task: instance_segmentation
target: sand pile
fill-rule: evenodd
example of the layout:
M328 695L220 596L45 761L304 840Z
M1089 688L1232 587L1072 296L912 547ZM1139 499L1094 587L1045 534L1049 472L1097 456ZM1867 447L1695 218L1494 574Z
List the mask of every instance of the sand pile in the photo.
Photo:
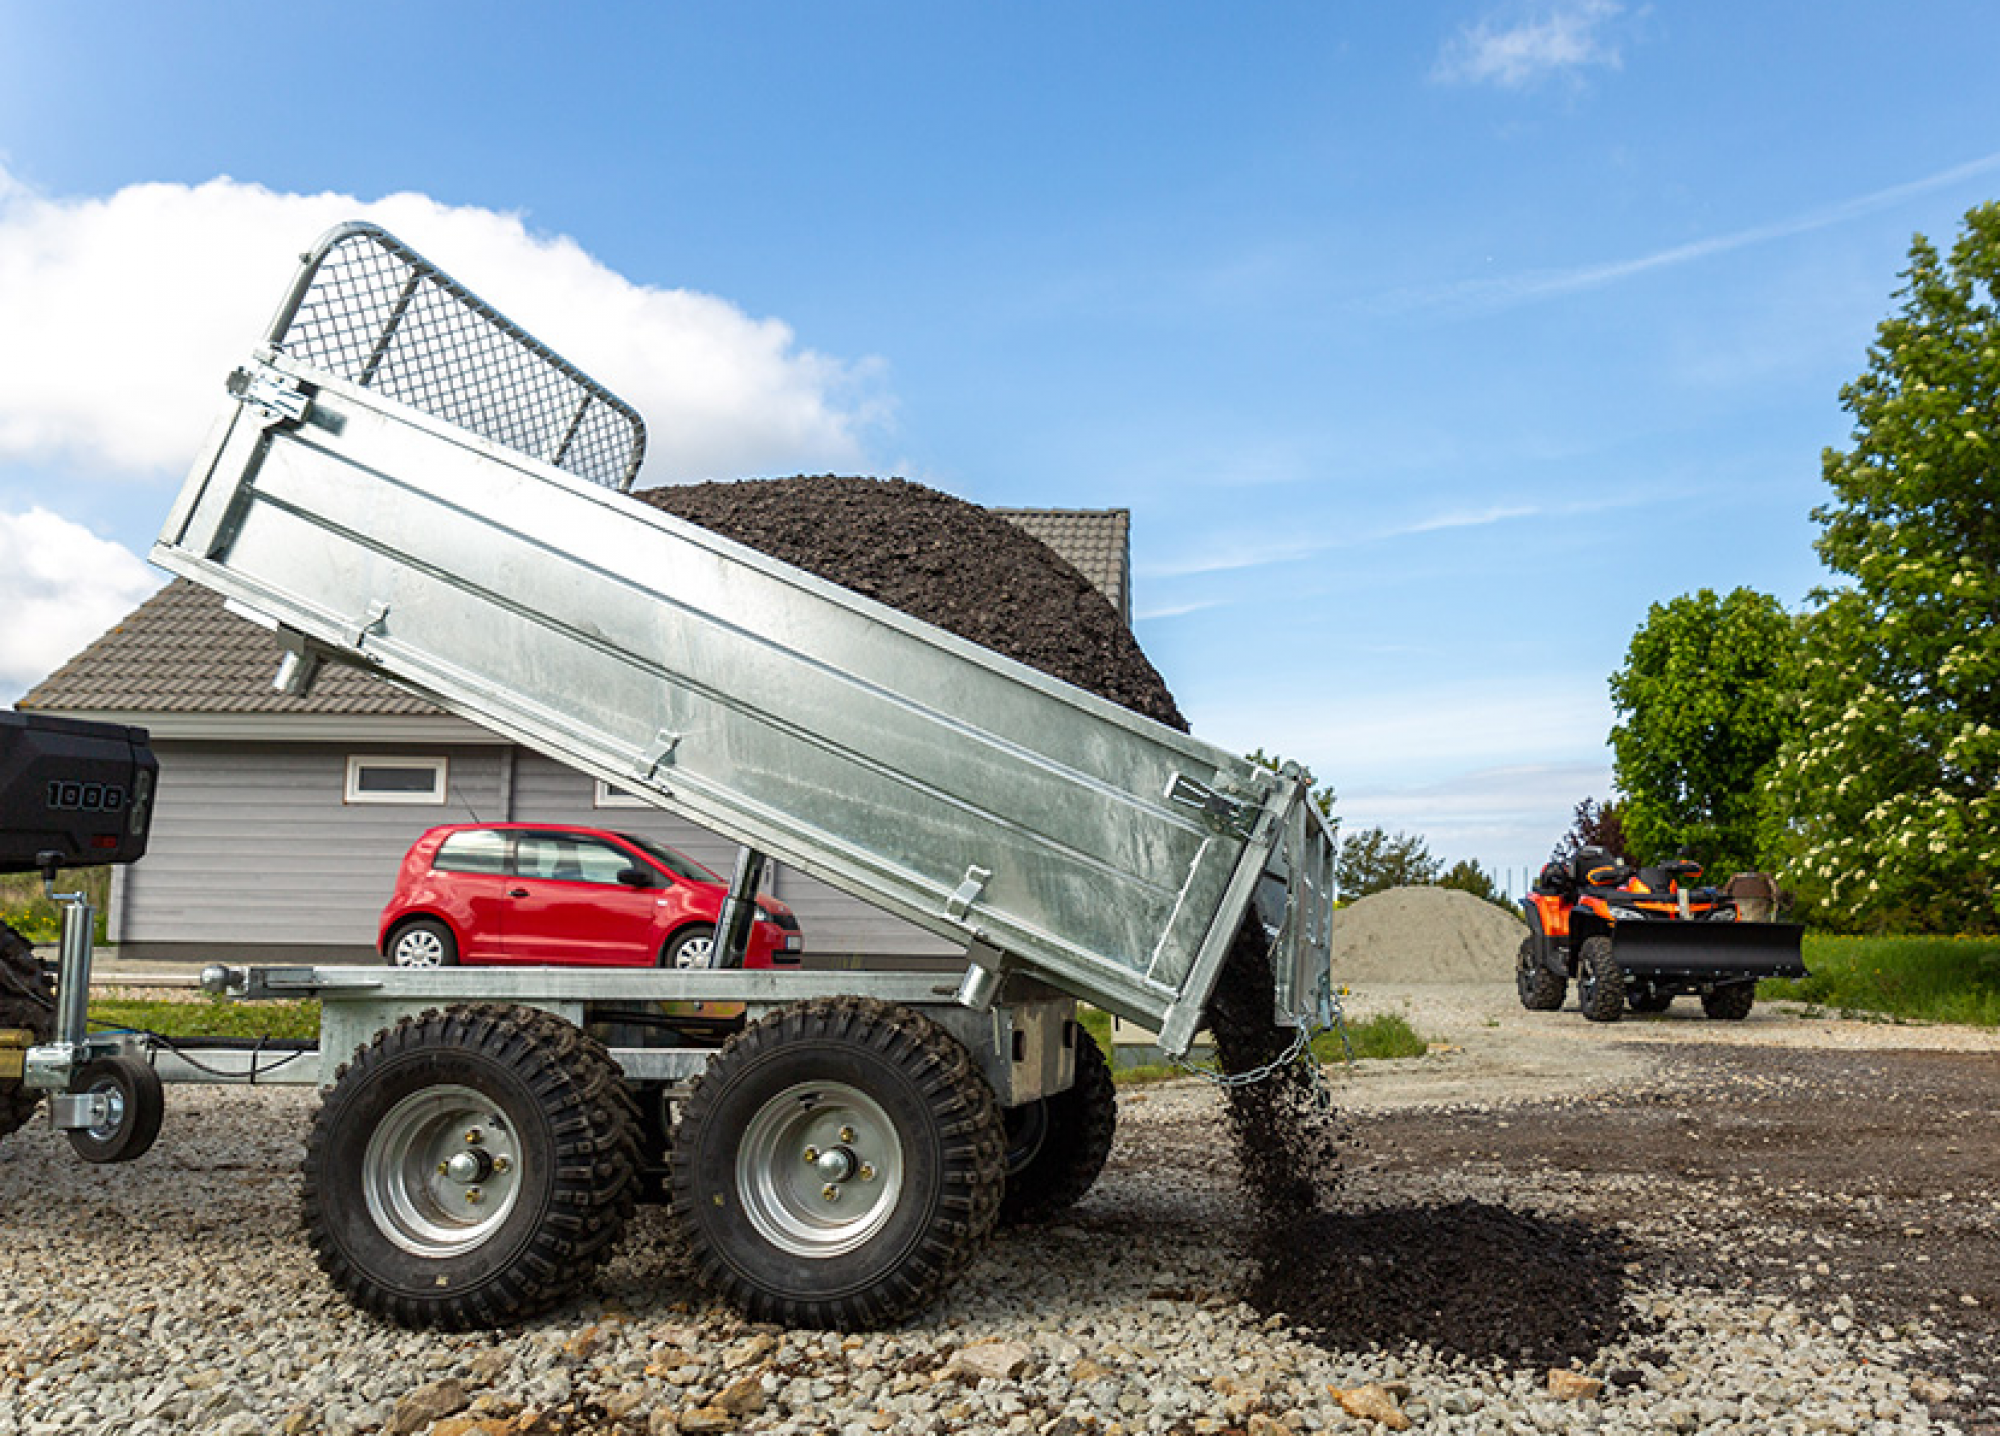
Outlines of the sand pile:
M1528 931L1523 921L1490 902L1458 890L1431 887L1385 889L1336 912L1333 921L1333 976L1336 984L1508 981L1520 943Z

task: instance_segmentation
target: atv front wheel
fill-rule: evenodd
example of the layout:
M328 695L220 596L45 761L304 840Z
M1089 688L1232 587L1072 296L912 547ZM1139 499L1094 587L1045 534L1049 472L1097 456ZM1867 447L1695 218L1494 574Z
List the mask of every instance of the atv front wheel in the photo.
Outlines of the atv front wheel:
M1744 1021L1752 1010L1755 998L1755 984L1746 982L1720 987L1702 995L1701 1000L1704 1012L1710 1020Z
M1523 1007L1531 1011L1559 1011L1566 999L1568 983L1565 977L1552 971L1537 956L1535 939L1523 938L1517 957L1517 991Z
M1578 1006L1587 1020L1607 1023L1617 1021L1624 1005L1624 976L1614 957L1612 940L1605 936L1596 936L1585 941L1579 952Z

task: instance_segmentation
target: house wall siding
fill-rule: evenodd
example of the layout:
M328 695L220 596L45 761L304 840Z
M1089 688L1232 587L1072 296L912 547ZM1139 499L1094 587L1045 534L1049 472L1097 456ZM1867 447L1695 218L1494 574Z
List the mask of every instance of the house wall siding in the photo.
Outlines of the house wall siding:
M490 817L500 812L503 747L420 750L388 745L229 745L156 741L161 772L147 857L126 873L118 936L138 956L151 946L304 946L372 951L376 925L402 855L415 835L438 823ZM447 757L449 801L443 805L350 804L344 801L348 756L355 754Z

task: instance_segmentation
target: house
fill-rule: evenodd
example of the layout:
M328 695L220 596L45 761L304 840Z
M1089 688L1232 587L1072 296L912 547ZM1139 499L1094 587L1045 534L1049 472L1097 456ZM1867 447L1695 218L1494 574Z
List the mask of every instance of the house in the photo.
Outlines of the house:
M634 832L673 845L725 875L734 867L733 843L398 690L372 674L336 665L323 672L308 698L290 698L272 688L278 654L268 631L225 610L219 596L177 579L26 695L20 708L141 725L151 731L162 768L148 853L142 863L113 870L107 934L130 957L279 963L366 960L373 955L377 920L404 851L423 830L445 822L519 821L586 824ZM957 954L944 940L791 869L777 868L767 888L796 910L807 939L809 964L872 964ZM1127 510L994 510L1071 561L1129 624L1129 515Z

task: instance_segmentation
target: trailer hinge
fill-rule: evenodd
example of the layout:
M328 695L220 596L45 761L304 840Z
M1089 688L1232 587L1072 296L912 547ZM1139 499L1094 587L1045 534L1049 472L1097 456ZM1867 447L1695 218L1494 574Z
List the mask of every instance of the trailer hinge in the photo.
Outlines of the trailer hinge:
M1176 773L1165 794L1170 802L1197 810L1207 826L1217 833L1234 835L1247 840L1253 838L1262 809L1258 804L1229 796L1186 775Z
M347 626L342 635L345 646L359 652L367 636L386 634L390 605L382 600L371 603L359 624Z
M985 884L992 876L991 871L977 866L969 866L961 883L944 903L944 914L952 920L963 920L969 913L972 905L979 897Z
M297 425L305 422L312 408L312 397L298 381L279 377L267 371L251 371L240 367L232 371L226 382L227 391L247 406L255 409L264 416L264 426Z
M654 741L643 753L634 767L635 775L643 780L650 780L658 774L659 770L673 761L673 756L682 738L682 733L662 729L658 733Z

